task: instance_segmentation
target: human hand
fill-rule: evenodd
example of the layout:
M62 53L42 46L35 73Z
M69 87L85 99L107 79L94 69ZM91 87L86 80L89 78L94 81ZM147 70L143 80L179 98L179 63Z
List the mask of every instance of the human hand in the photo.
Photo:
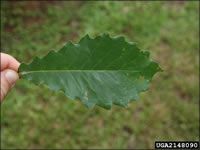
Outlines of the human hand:
M1 76L1 83L0 87L1 93L0 101L2 102L2 101L6 95L14 85L17 80L19 77L17 72L20 64L16 59L9 55L4 53L0 53L0 66L1 74L0 72Z

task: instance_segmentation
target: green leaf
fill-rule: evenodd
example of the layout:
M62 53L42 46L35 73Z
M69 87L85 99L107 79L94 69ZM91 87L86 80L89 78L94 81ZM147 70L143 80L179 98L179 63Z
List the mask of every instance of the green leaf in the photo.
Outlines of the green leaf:
M52 90L57 91L61 90L68 98L73 100L78 99L82 101L86 106L91 107L97 105L109 109L114 104L126 107L130 101L138 99L138 96L140 92L147 90L149 83L156 72L161 71L161 69L157 63L149 59L149 52L140 50L136 45L136 44L125 41L124 37L119 37L111 38L108 34L104 34L93 39L87 35L80 40L78 44L74 44L69 42L57 52L53 51L49 52L46 56L41 59L37 57L29 64L21 64L19 70L21 77L25 79L29 80L38 85L43 84L47 85Z

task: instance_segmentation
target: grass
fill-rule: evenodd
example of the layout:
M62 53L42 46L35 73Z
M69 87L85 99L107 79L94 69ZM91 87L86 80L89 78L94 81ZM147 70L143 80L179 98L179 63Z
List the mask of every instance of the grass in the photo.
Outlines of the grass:
M109 32L112 36L119 35L123 35L130 41L138 42L140 48L150 50L152 58L160 63L164 71L155 76L150 87L149 91L142 93L139 101L132 102L127 109L122 108L115 106L108 111L98 107L90 110L84 107L81 103L69 100L61 93L57 93L50 91L44 87L38 87L26 81L19 80L16 85L8 95L1 106L1 149L16 148L77 148L146 148L154 148L154 140L199 140L199 134L199 39L198 35L199 29L198 2L97 2L39 2L35 1L29 2L1 2L1 50L14 56L21 62L30 62L34 56L43 56L51 50L61 48L63 44L70 40L76 42L84 35L88 33L92 36L98 35L103 32Z

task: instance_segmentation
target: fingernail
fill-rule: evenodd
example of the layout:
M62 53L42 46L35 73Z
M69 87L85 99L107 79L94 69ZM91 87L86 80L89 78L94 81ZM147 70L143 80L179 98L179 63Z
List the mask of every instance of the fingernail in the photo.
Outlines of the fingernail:
M8 70L5 74L5 76L10 85L13 85L15 83L18 78L18 74L16 72L12 70Z

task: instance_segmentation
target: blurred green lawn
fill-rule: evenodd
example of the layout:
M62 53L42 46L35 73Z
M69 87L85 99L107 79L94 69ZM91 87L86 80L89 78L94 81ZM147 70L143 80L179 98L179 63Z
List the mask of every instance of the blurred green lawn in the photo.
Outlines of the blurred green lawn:
M121 108L115 105L110 111L97 107L90 110L77 101L69 101L61 92L57 93L50 91L44 87L38 87L26 81L19 80L16 85L8 95L1 106L1 148L94 148L154 148L154 140L198 140L199 134L199 45L198 2L105 2L53 2L39 2L35 1L13 2L1 2L1 51L11 54L21 62L29 62L36 56L42 57L51 50L58 50L68 41L78 42L81 37L87 33L92 36L107 32L113 36L118 35L123 35L130 41L137 42L140 48L150 50L152 58L160 63L165 72L155 75L149 90L149 91L142 93L139 101L132 102L127 109Z

